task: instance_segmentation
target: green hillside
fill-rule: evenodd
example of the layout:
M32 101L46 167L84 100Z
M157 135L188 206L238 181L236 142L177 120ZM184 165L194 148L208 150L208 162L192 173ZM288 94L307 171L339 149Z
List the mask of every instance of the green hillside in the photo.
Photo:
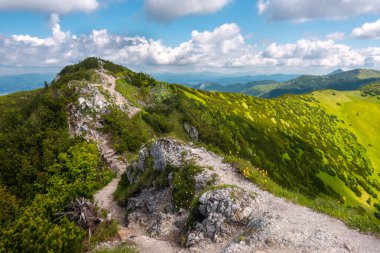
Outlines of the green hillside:
M360 141L359 135L351 129L345 127L341 121L341 117L321 104L314 96L305 95L301 96L288 96L270 100L256 98L238 94L199 91L177 85L160 84L161 89L172 91L168 93L168 105L165 99L159 103L152 103L152 94L151 89L157 93L157 83L152 83L148 86L138 87L140 91L136 96L146 98L145 117L169 117L178 130L183 122L190 122L199 130L201 142L225 154L229 154L249 160L255 166L268 172L271 179L286 188L296 192L300 192L312 198L324 196L329 196L343 202L345 206L356 207L371 214L376 212L374 205L378 200L377 196L380 189L379 181L376 175L376 155L380 150L374 149L368 152L368 144ZM362 97L360 92L356 91L363 107L372 106L376 98ZM133 86L128 81L123 81L124 90L129 90ZM376 136L375 130L376 122L371 122L373 132L368 132L368 136ZM166 135L183 136L183 133L177 133L170 130ZM373 120L367 115L363 115L369 121ZM129 80L130 76L119 80ZM336 182L341 187L336 187Z
M374 168L372 179L379 181L380 179L380 137L379 133L380 119L380 96L368 96L364 93L360 91L353 91L339 92L328 90L330 91L321 91L313 93L312 96L316 98L320 105L325 108L327 113L336 115L339 120L338 123L340 127L345 128L354 134L357 138L358 142L366 148L367 154ZM363 207L370 208L367 202L372 202L373 198L362 189L362 195L359 199L359 201ZM333 188L338 185L333 181L329 183ZM373 189L379 196L380 192ZM339 191L339 187L335 188Z
M359 69L358 72L359 72L357 76L358 79L367 79L376 78L380 78L380 71L368 69Z

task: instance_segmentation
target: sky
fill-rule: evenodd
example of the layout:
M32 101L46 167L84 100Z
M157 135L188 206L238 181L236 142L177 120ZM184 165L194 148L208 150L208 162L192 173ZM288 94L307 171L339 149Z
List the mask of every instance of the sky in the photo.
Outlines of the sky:
M0 75L27 73L52 73L69 64L74 64L87 57L94 56L110 60L128 67L133 70L151 73L168 72L178 73L205 72L259 74L288 73L299 74L324 74L339 68L347 69L366 68L380 69L380 0L200 0L11 0L0 0Z

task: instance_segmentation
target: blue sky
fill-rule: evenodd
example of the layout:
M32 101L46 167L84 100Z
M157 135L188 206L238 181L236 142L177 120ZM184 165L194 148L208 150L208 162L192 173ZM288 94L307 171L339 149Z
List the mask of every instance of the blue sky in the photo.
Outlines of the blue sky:
M0 51L4 60L0 65L0 74L35 72L53 72L68 64L75 63L88 56L97 56L115 61L136 70L151 72L191 72L210 71L228 73L312 73L321 74L337 68L371 68L380 69L380 0L286 0L207 0L81 0L32 0L0 0Z

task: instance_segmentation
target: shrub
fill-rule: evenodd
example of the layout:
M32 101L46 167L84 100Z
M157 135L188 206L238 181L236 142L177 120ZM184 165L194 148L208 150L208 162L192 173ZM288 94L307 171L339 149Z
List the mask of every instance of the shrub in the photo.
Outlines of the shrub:
M177 169L174 174L173 179L173 199L174 203L177 208L183 208L188 209L195 195L195 176L202 172L202 168L194 164L190 163L181 168Z
M174 128L174 127L173 123L168 121L167 119L164 115L155 113L144 113L142 117L144 121L148 123L154 130L160 133L167 133L171 132Z
M127 150L131 151L135 151L140 148L142 144L150 138L150 134L146 125L139 115L137 115L131 119L129 119L128 115L122 111L118 108L113 108L109 114L104 117L104 126L103 131L108 132L112 134L112 141L116 150L121 153Z

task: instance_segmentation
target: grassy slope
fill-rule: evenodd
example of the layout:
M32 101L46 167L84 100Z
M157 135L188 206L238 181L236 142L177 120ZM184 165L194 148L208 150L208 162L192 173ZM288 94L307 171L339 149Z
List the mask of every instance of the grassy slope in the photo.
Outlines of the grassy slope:
M359 73L357 77L360 79L375 78L380 78L380 71L373 70L369 69L361 69L360 68Z
M372 163L375 170L375 172L372 177L375 179L379 180L380 166L380 136L378 131L380 124L380 100L375 97L362 97L360 91L354 91L340 92L328 90L324 91L313 92L313 96L319 101L321 106L330 114L336 115L341 121L339 125L347 129L357 136L359 143L366 147L368 156ZM339 192L347 192L346 196L350 199L349 204L351 205L355 203L359 204L366 209L370 207L366 202L368 195L363 191L364 195L360 198L356 197L350 189L343 189L339 179L321 175L321 178L334 189Z
M378 228L371 228L372 224L376 227L377 222L374 217L366 220L360 210L344 208L341 204L345 198L345 206L356 206L364 201L368 194L364 192L359 199L342 180L337 179L322 171L321 166L331 168L343 161L346 155L355 157L354 152L361 152L350 135L337 128L335 120L325 113L307 96L292 96L271 100L259 99L248 96L230 93L206 92L190 89L180 86L171 86L174 94L178 97L180 103L167 115L168 121L174 123L174 128L168 133L154 133L155 136L170 136L185 140L189 140L182 127L183 121L189 121L197 126L200 132L201 140L209 148L221 149L223 153L243 157L255 163L259 162L263 166L256 166L269 172L269 176L276 180L282 187L265 177L260 176L252 180L263 188L297 203L322 211L346 221L349 225L366 230L378 231ZM142 98L144 106L140 105L143 114L150 114L163 104L152 102L159 93L167 94L167 86L149 81L152 85L138 87L132 86L130 81L126 82L122 80L124 73L120 73L117 89L132 101L137 102ZM318 187L310 177L314 174L323 179L325 184L331 187L339 183L340 187L336 191L339 195L330 194L325 192L318 193ZM315 198L309 198L296 192L307 191L308 187L315 188ZM320 160L315 152L315 148L322 148L327 156ZM334 149L334 144L344 149L342 160ZM360 205L369 213L373 213L374 209L372 205ZM342 169L348 175L357 175L347 167ZM356 159L362 167L361 155L357 155ZM311 102L317 106L307 107ZM327 158L329 165L323 164ZM256 169L252 168L252 173L256 173ZM292 189L296 191L292 192L284 189ZM255 155L246 155L242 153Z

